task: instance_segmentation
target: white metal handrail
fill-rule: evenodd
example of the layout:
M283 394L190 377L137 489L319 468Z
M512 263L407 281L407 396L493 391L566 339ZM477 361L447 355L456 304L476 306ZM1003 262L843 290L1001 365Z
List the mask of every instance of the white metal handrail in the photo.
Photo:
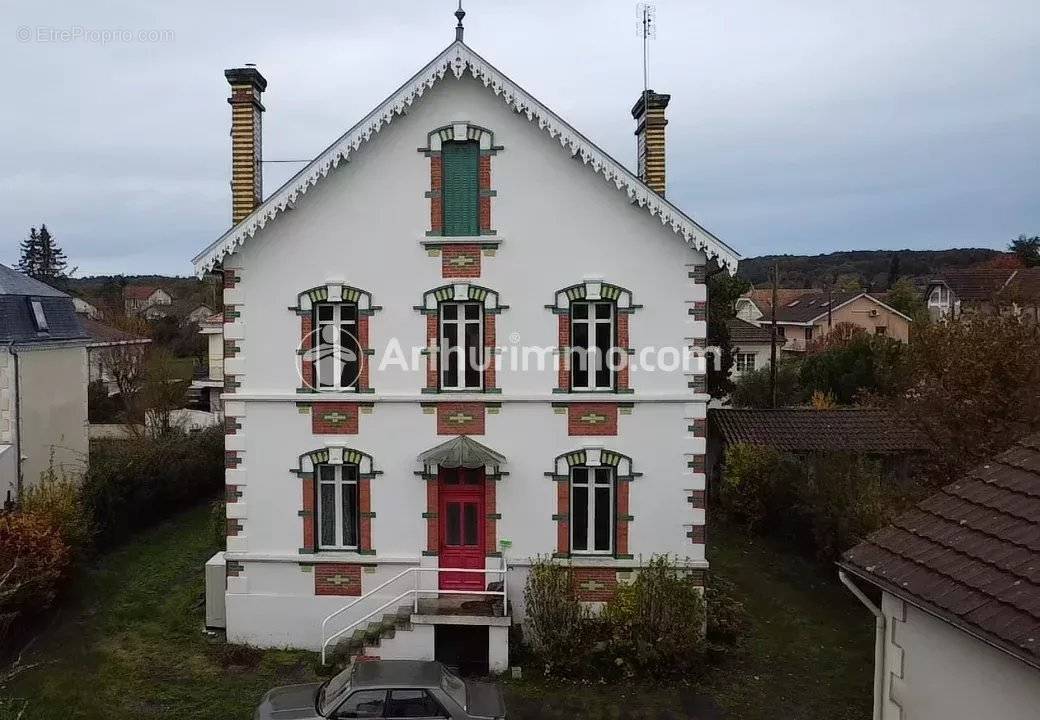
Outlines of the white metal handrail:
M332 613L322 621L321 665L326 665L326 651L329 644L346 633L354 629L389 607L400 602L410 595L413 599L413 611L417 613L420 594L451 595L489 595L502 597L502 616L508 613L507 590L508 584L506 580L507 564L503 556L502 568L496 569L442 568L424 567L411 567L391 578ZM418 586L421 572L431 572L439 574L443 572L502 575L502 591L434 589L422 589ZM388 602L326 638L326 632L329 621L396 581L409 574L413 574L415 579L415 587L405 591Z

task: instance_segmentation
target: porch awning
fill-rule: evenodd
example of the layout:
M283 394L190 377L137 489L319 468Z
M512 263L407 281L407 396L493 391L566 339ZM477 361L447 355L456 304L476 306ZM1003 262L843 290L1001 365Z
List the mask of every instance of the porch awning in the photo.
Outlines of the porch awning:
M504 456L467 436L461 435L434 447L420 454L418 459L427 466L438 466L448 468L456 468L460 467L473 468L502 465L507 461Z

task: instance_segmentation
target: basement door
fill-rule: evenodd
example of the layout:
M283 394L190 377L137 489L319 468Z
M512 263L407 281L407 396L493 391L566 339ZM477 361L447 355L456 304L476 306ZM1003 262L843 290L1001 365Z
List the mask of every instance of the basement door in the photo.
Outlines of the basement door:
M441 539L439 564L441 568L485 569L485 550L484 469L452 468L441 468L439 474L439 518ZM481 573L462 573L440 572L440 589L485 590L485 575Z

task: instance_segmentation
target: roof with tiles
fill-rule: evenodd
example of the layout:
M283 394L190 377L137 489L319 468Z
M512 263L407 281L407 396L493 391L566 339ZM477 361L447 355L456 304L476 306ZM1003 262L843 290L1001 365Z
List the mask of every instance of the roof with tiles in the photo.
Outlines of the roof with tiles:
M846 553L840 565L849 572L1040 668L1040 433L1019 441L1010 449L918 504L915 508Z
M769 327L762 327L738 318L729 318L727 322L731 343L735 345L746 344L769 344L771 340L771 332Z
M885 410L864 408L822 410L803 408L759 409L710 409L708 413L709 422L725 443L739 443L768 447L787 452L817 452L840 451L877 454L923 451L931 447L927 439L915 428L909 428L893 413Z

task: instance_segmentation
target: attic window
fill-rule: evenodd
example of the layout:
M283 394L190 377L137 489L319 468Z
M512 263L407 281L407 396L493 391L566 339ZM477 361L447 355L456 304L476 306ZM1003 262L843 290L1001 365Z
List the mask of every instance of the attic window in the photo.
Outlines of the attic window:
M49 331L49 328L46 316L41 301L37 299L30 299L30 305L32 310L34 323L37 331L43 333Z

